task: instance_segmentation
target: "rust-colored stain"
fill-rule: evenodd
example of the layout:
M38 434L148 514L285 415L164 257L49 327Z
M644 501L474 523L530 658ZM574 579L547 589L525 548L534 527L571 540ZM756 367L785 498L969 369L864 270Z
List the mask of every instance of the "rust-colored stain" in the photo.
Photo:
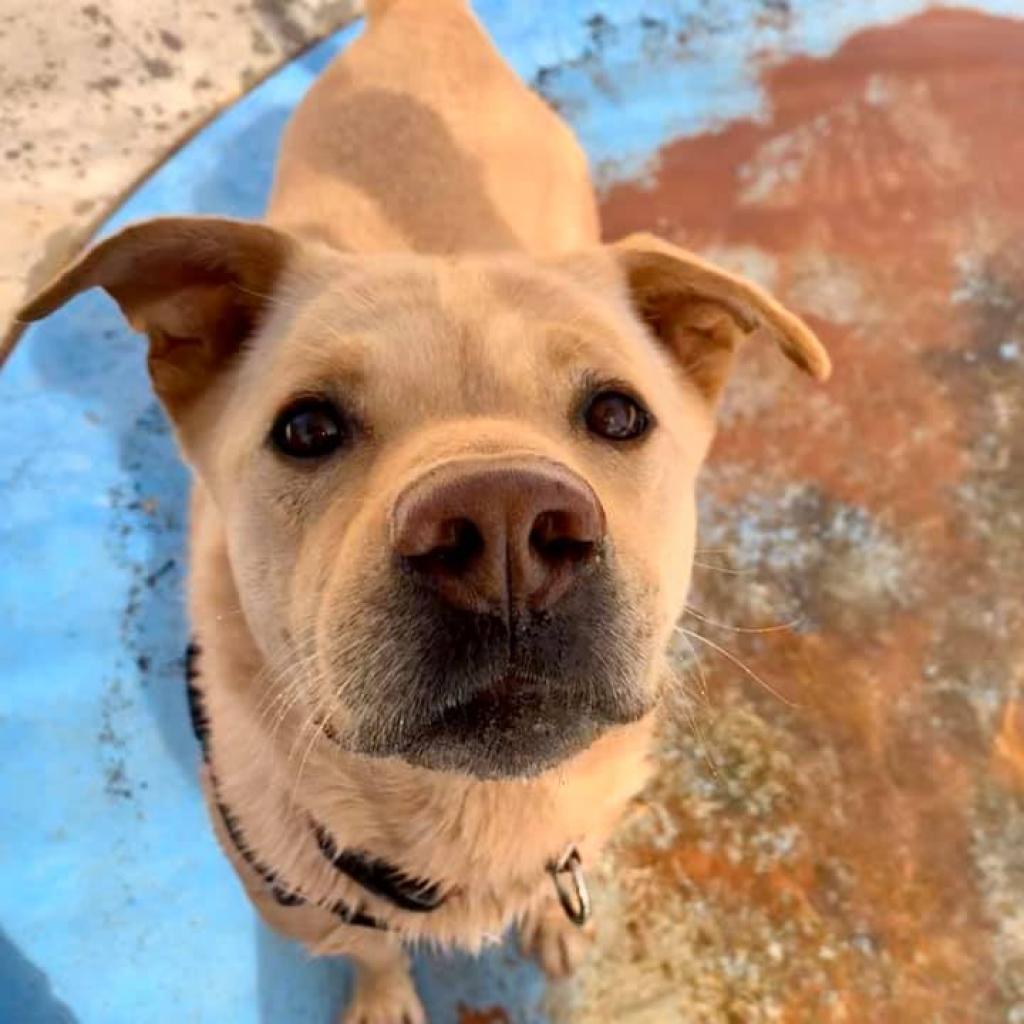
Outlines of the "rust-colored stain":
M1024 700L1010 700L1005 704L998 733L995 740L993 752L994 761L993 771L1008 783L1024 793Z
M894 26L861 32L827 60L795 59L762 71L770 116L668 145L650 181L612 188L602 207L607 237L649 228L759 276L813 324L833 352L837 373L825 391L802 381L771 351L747 350L724 407L721 433L703 483L701 566L680 640L681 665L694 698L692 721L667 737L658 775L605 870L602 949L558 1012L572 1021L1024 1022L1024 353L1024 130L1024 22L938 8ZM708 638L743 661L749 674L686 631ZM797 622L772 632L731 632L706 620L745 628Z
M509 1017L503 1008L496 1006L483 1009L475 1009L459 1003L457 1024L509 1024Z

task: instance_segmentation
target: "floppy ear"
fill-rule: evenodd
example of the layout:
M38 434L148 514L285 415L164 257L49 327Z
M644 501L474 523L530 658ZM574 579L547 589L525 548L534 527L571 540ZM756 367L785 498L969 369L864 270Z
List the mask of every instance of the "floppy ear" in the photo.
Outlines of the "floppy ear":
M268 305L268 300L296 243L290 236L264 225L218 218L174 218L161 218L133 225L98 243L36 295L19 311L18 320L34 321L47 316L81 291L97 286L104 288L116 301L131 326L149 336L148 364L154 387L171 414L177 416L196 399L256 329Z
M818 380L826 380L832 370L828 354L811 329L757 285L717 267L691 253L648 234L634 234L610 247L625 278L634 309L658 339L674 354L700 391L713 403L719 396L729 373L737 346L747 337L758 332L767 335L791 361Z

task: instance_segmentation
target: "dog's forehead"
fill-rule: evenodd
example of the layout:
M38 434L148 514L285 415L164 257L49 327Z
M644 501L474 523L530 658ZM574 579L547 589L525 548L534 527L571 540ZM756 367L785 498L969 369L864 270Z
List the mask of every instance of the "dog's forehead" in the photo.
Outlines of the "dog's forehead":
M539 262L510 257L442 258L366 258L344 265L299 307L282 340L271 372L288 376L297 373L350 383L368 394L418 393L419 400L492 405L505 398L544 393L594 368L610 375L628 372L631 359L612 308L567 276Z

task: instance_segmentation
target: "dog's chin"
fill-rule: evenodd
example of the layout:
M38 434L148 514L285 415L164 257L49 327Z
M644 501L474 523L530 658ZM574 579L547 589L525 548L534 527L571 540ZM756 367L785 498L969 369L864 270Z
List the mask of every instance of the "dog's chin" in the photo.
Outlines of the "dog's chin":
M378 757L396 757L412 765L435 771L460 773L482 779L530 778L559 765L589 747L607 729L639 720L649 711L649 705L637 695L624 699L607 694L572 697L554 683L507 676L462 702L442 709L421 721L411 722L408 716L403 717L401 728L388 735L379 733L354 737L358 752Z

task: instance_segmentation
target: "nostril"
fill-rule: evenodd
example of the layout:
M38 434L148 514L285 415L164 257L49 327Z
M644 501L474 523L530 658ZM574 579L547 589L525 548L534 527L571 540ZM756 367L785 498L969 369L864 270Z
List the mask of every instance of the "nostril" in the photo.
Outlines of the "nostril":
M486 614L507 613L511 606L539 611L550 607L564 596L604 553L606 522L602 505L589 485L567 468L540 460L487 460L479 464L462 462L430 472L427 477L415 481L398 495L389 515L390 542L399 567L454 608Z
M421 554L406 555L406 562L416 571L430 575L458 576L467 571L484 551L484 539L476 524L467 518L453 518L438 524L432 538L432 546Z
M568 510L552 510L540 514L534 522L529 538L531 547L543 560L551 564L583 561L591 557L596 549L595 541L587 536L588 530L580 528L584 525L577 521L578 517Z

